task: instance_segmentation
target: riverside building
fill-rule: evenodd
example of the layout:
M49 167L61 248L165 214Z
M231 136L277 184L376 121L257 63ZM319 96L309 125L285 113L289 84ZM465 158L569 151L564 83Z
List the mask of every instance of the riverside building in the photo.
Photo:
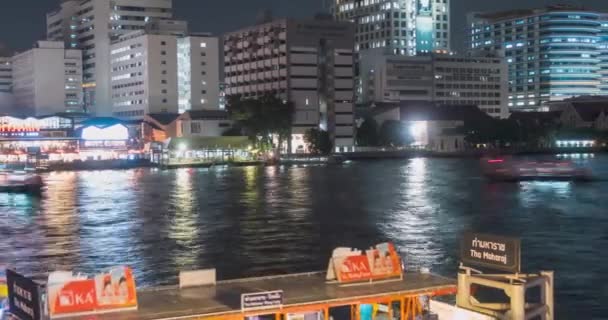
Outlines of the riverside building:
M305 147L304 133L311 128L318 128L328 131L332 140L337 148L353 146L353 82L354 23L338 22L320 17L316 19L303 20L287 19L270 19L259 24L228 33L224 35L224 50L226 95L240 94L245 98L253 98L269 93L294 103L295 109L291 143L293 152Z
M363 88L361 96L364 104L404 102L432 102L436 105L475 105L490 116L497 118L507 118L509 114L507 103L508 88L507 81L507 65L503 58L491 55L479 56L473 56L442 54L430 54L422 56L401 56L388 53L383 54L377 49L367 51L360 54L360 72Z
M533 111L543 110L543 105L550 101L557 101L578 96L608 94L608 14L587 10L578 7L562 5L530 10L519 10L491 13L474 13L469 15L470 39L470 50L474 52L500 52L506 57L508 65L509 108L519 111Z
M38 41L34 48L11 57L12 75L12 89L14 100L15 113L34 116L43 116L66 112L82 112L83 105L82 88L82 58L81 51L77 49L65 49L63 42L49 41Z
M152 23L144 30L134 31L118 38L111 46L111 84L113 115L120 118L135 119L143 119L144 114L157 113L181 113L192 110L219 110L220 87L219 74L219 56L218 39L207 34L188 34L186 22L163 20Z

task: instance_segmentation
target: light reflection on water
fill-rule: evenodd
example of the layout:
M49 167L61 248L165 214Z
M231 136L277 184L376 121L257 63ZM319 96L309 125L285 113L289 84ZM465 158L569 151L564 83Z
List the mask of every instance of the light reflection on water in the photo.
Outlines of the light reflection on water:
M117 264L129 264L135 269L138 284L144 286L175 283L178 270L217 267L220 278L227 278L325 269L332 249L337 246L353 246L364 248L381 241L393 241L402 253L409 268L430 267L433 271L454 276L458 263L458 241L463 231L472 229L521 236L523 243L523 262L525 270L556 269L559 311L568 314L569 310L586 310L590 316L605 314L608 310L600 301L608 297L608 278L604 269L608 259L601 254L608 243L605 191L606 181L586 184L533 182L517 184L490 183L481 178L476 160L418 158L407 160L351 163L343 166L296 166L163 170L145 169L121 171L73 172L50 173L45 178L47 186L42 199L21 195L0 194L0 265L7 263L29 273L42 273L52 269L72 269L89 272ZM607 157L597 157L584 160L600 172L608 172Z

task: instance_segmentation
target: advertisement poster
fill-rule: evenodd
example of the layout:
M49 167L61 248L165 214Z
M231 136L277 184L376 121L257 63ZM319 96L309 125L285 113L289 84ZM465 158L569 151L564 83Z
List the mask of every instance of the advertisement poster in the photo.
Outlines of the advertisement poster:
M402 276L401 260L394 247L391 243L383 243L363 252L352 249L344 250L344 248L339 248L335 250L331 260L330 271L339 282L351 282L376 280Z
M48 285L49 309L51 317L58 317L77 314L92 314L101 311L105 312L114 310L137 309L137 300L135 283L131 269L127 267L117 267L98 274L91 278L79 276L75 277L71 273L67 274L60 272L50 273Z

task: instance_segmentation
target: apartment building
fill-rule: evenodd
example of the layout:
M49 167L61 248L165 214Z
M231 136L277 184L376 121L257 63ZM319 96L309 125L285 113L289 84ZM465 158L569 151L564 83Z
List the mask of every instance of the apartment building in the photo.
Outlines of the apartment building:
M34 48L11 57L12 71L12 90L15 101L15 106L20 114L40 116L64 112L82 112L83 108L82 79L82 54L80 50L74 49L66 49L63 42L49 41L38 41Z
M310 20L279 19L262 22L224 35L224 64L226 95L234 95L239 94L246 98L253 98L270 93L295 104L291 145L294 152L305 147L303 137L306 131L312 128L320 128L328 131L336 147L353 146L353 86L354 23L338 22L319 17Z

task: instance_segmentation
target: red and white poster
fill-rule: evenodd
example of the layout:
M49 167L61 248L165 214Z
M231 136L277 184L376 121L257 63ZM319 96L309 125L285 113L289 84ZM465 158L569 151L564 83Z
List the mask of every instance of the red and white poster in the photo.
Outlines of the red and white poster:
M70 272L54 272L49 275L48 290L49 311L51 318L55 318L80 314L91 314L99 312L117 311L121 310L137 308L137 300L135 283L131 269L127 267L116 267L91 277L81 276L75 276Z
M401 260L392 243L382 243L365 251L349 248L336 248L333 253L328 270L327 280L336 280L342 283L385 279L402 276Z

